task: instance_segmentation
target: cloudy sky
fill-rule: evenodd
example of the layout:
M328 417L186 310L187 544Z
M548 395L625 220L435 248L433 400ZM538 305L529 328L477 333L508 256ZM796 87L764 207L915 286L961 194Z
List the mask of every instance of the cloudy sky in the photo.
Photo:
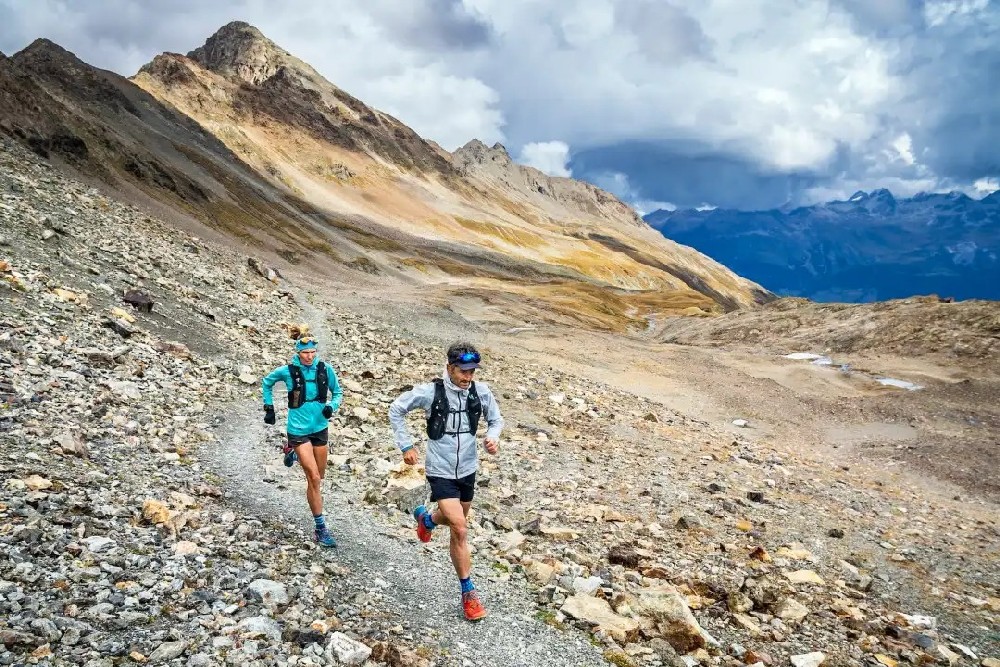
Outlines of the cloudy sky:
M212 0L103 0L0 0L0 50L10 55L37 37L48 37L92 64L129 76L160 51L189 52L224 23L238 19L252 23L280 45L315 66L327 79L452 150L472 138L503 143L515 158L554 174L583 178L611 190L644 212L666 206L760 208L849 197L855 190L887 187L901 197L925 191L959 189L979 197L1000 186L1000 0L393 0Z

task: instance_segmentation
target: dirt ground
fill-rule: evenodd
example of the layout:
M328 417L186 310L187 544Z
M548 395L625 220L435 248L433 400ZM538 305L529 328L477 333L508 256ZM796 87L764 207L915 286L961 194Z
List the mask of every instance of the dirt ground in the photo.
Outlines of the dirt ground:
M993 474L1000 430L1000 377L975 377L975 369L963 369L928 359L870 358L848 355L843 361L852 365L851 375L806 361L785 359L781 355L643 342L578 333L566 341L529 331L518 335L518 342L528 353L559 357L578 372L653 399L692 417L727 427L781 449L836 465L865 466L878 476L891 469L936 493L952 496L963 494L993 502L1000 500L1000 475ZM924 386L914 391L879 385L863 369L878 369L869 374L901 379ZM735 419L746 419L750 426L742 428L731 425Z
M1000 441L1000 376L994 363L934 353L909 358L895 354L852 352L831 355L836 366L823 366L782 356L797 352L826 353L822 350L792 349L755 342L753 346L731 343L722 348L656 342L651 336L593 332L555 325L526 326L505 319L502 311L473 299L447 299L451 320L429 315L420 302L442 303L431 289L399 290L393 296L397 319L417 337L423 332L471 337L528 363L557 363L567 370L651 399L679 412L782 450L836 467L848 466L869 471L874 478L922 488L931 496L991 503L1000 502L1000 475L992 474ZM914 391L879 384L881 376L906 381L922 386ZM365 291L346 296L363 308ZM750 425L740 428L731 422L746 419ZM850 372L841 372L839 364L849 364ZM382 314L394 310L380 307Z

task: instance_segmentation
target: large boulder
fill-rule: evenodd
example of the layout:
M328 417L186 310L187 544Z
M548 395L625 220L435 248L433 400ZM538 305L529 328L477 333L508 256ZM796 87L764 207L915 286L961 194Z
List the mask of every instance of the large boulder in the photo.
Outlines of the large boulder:
M411 466L401 463L394 469L390 471L384 492L386 499L394 504L403 512L409 514L418 506L426 502L430 494L430 488L426 481L423 466Z
M575 619L581 620L606 632L619 643L625 643L635 641L639 631L639 623L634 619L618 615L611 608L607 601L584 594L577 594L567 599L561 608L562 613Z
M685 598L673 587L669 585L644 590L631 605L632 610L638 615L648 618L654 622L658 633L665 639L680 653L687 653L706 646L708 636L702 629L688 607Z

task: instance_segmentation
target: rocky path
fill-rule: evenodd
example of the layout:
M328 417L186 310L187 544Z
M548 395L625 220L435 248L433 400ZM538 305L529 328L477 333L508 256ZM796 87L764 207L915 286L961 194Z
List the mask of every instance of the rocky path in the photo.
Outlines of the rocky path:
M491 615L481 623L471 624L462 618L457 580L449 558L446 531L438 531L429 546L399 535L398 525L392 526L360 502L361 490L330 465L324 492L328 522L340 545L334 550L314 550L316 561L332 561L346 568L344 589L368 592L399 618L400 625L416 645L427 645L447 656L441 664L506 666L551 665L606 665L600 653L581 633L559 631L540 620L523 584L496 580L489 564L473 557L473 575ZM252 515L287 522L298 529L304 542L311 541L311 523L304 497L305 482L300 467L285 469L280 462L281 431L264 426L259 405L248 401L230 412L217 431L219 444L206 454L206 463L222 478L231 500ZM303 310L320 340L330 340L323 315L302 299ZM337 443L333 443L331 454L337 455Z

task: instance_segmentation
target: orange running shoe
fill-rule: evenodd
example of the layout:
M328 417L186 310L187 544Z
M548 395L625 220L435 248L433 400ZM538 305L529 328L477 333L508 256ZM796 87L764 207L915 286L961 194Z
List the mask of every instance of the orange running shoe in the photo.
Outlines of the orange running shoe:
M467 620L472 621L477 621L487 617L487 612L481 602L476 589L462 594L462 601L464 613Z
M416 528L418 539L425 543L431 542L432 534L431 529L427 528L424 522L424 516L428 511L424 505L420 505L414 509L413 514L417 524Z

